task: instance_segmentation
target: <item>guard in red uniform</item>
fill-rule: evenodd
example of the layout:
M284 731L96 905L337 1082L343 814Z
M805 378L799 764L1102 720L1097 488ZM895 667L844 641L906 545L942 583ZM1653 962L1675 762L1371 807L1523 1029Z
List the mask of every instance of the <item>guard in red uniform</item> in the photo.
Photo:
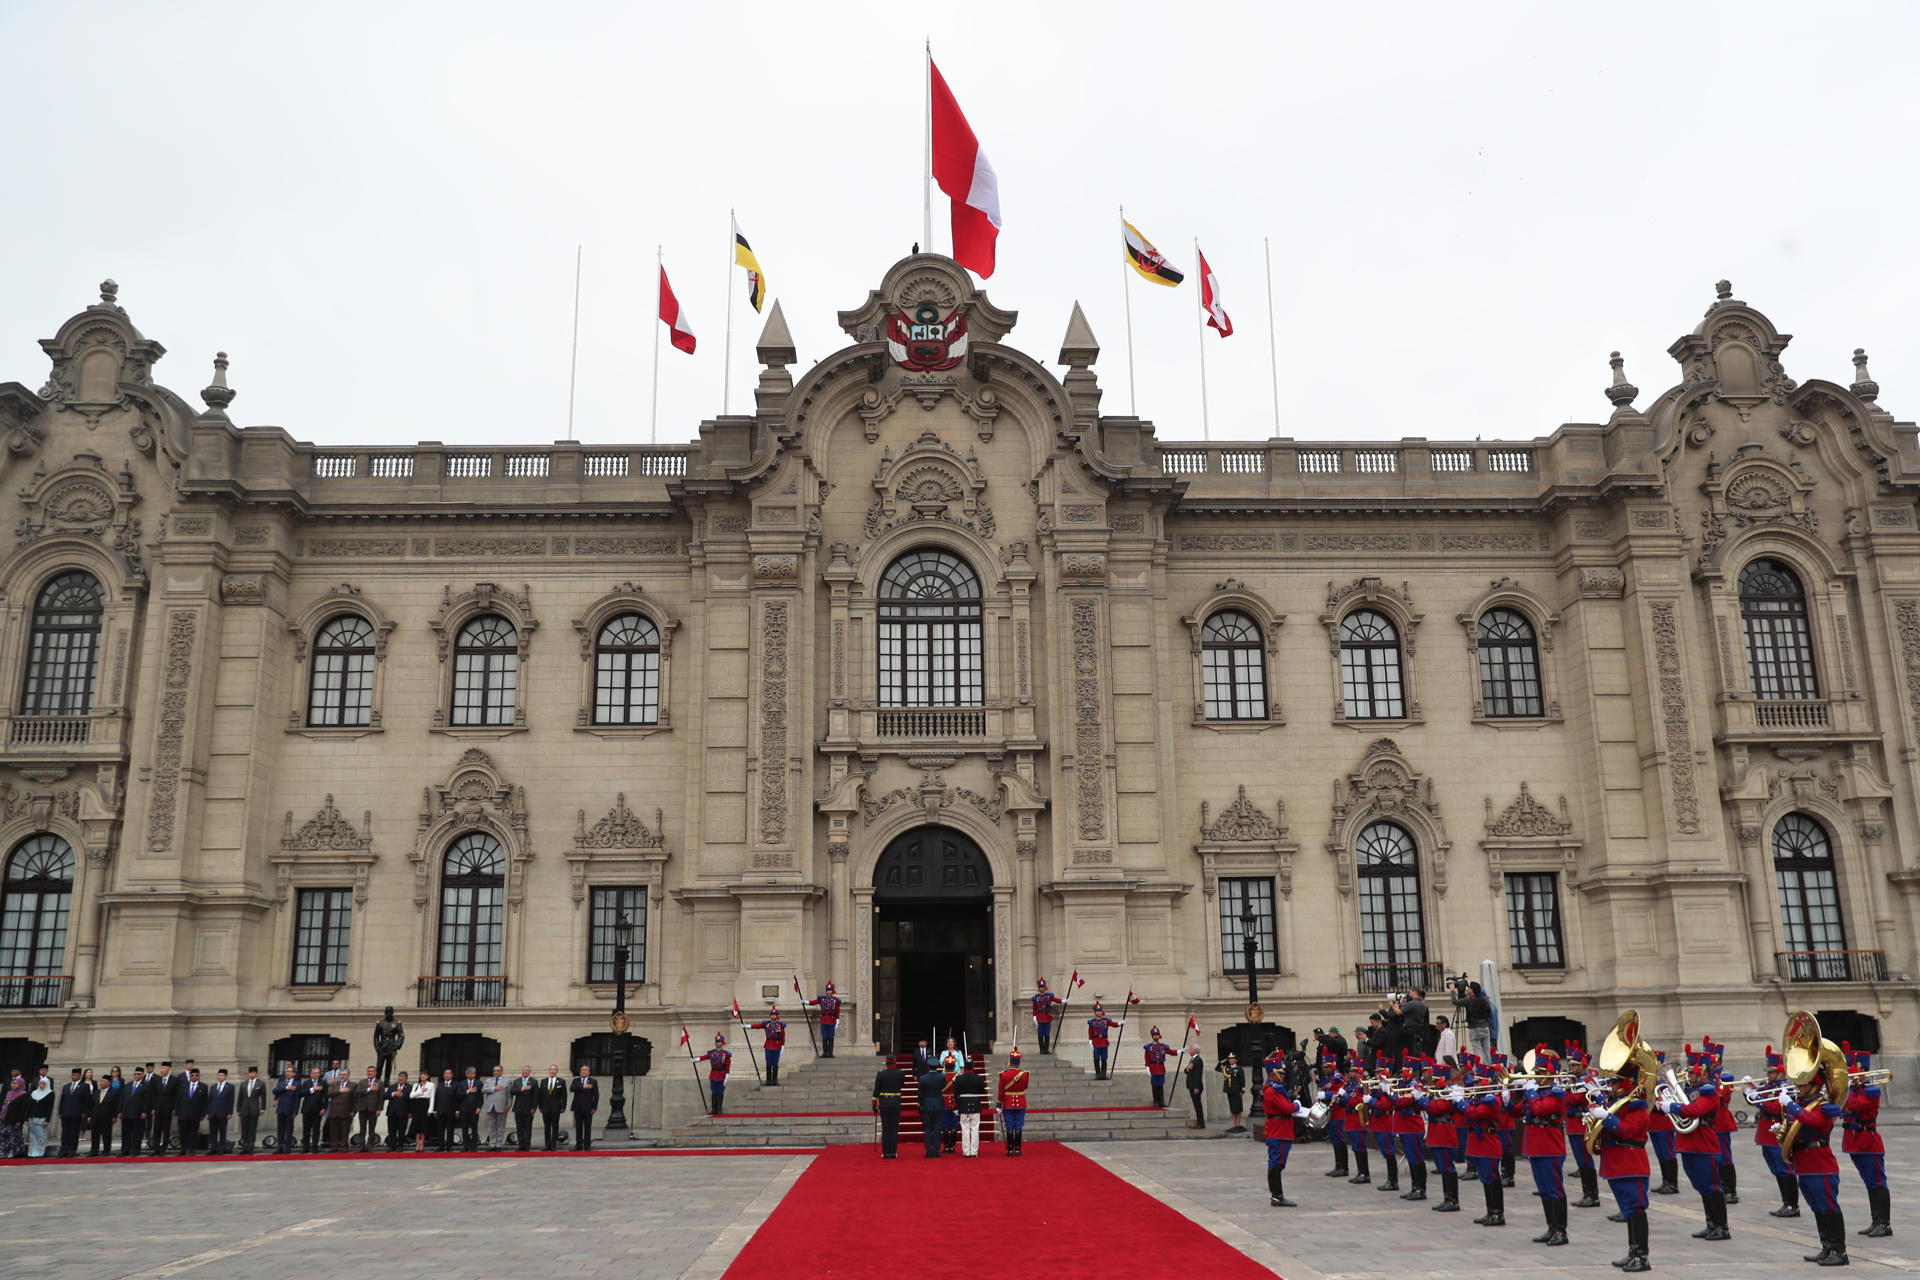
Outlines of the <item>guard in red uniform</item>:
M1566 1060L1567 1069L1583 1077L1568 1090L1565 1112L1565 1130L1578 1173L1582 1192L1581 1198L1573 1202L1573 1207L1599 1207L1598 1176L1593 1156L1586 1151L1584 1114L1590 1094L1594 1091L1589 1057L1580 1049L1570 1044Z
M1030 1078L1029 1074L1021 1065L1021 1054L1017 1046L1009 1052L1009 1066L999 1074L997 1088L998 1102L1004 1126L1004 1136L1008 1157L1021 1156L1024 1133L1024 1122Z
M1628 1231L1629 1249L1626 1257L1613 1263L1627 1273L1649 1272L1648 1187L1650 1171L1646 1153L1648 1110L1645 1102L1637 1097L1612 1112L1604 1105L1609 1092L1630 1093L1638 1082L1638 1071L1629 1063L1624 1072L1610 1083L1612 1088L1595 1099L1586 1116L1599 1124L1599 1172L1607 1180Z
M1417 1057L1408 1060L1411 1065L1403 1069L1401 1090L1393 1100L1393 1126L1397 1145L1407 1164L1411 1189L1400 1198L1409 1201L1425 1201L1426 1194L1425 1110L1421 1100L1424 1091L1418 1087L1415 1073L1431 1066L1430 1060Z
M1154 1107L1166 1107L1164 1093L1168 1055L1173 1052L1163 1041L1160 1029L1156 1026L1150 1030L1151 1041L1142 1048L1151 1084L1153 1103Z
M1111 1027L1124 1026L1124 1018L1112 1019L1105 1014L1101 1002L1095 1001L1093 1008L1093 1016L1087 1020L1087 1025L1096 1079L1103 1080L1108 1078L1109 1031Z
M1459 1212L1458 1174L1455 1162L1455 1150L1459 1141L1455 1121L1458 1117L1457 1103L1447 1094L1454 1075L1442 1064L1435 1064L1430 1089L1424 1088L1415 1095L1426 1114L1426 1142L1432 1153L1441 1178L1443 1200L1432 1209L1438 1212Z
M1675 1145L1690 1183L1702 1199L1707 1224L1703 1230L1693 1233L1694 1238L1717 1242L1732 1239L1726 1216L1726 1199L1719 1180L1720 1140L1715 1128L1715 1116L1721 1108L1718 1073L1710 1053L1694 1051L1691 1045L1686 1046L1689 1102L1668 1101L1661 1106L1670 1117L1698 1120L1690 1132L1676 1132Z
M1346 1142L1352 1155L1356 1172L1349 1179L1350 1184L1361 1185L1371 1183L1369 1167L1368 1129L1369 1117L1366 1113L1366 1095L1361 1086L1361 1072L1357 1066L1348 1071L1338 1088L1334 1104L1344 1110Z
M960 1141L960 1124L958 1108L957 1083L961 1071L965 1069L965 1063L957 1062L943 1070L944 1082L942 1088L942 1150L944 1154L953 1154Z
M1732 1137L1739 1130L1739 1123L1733 1109L1733 1085L1731 1077L1724 1071L1725 1046L1703 1035L1702 1051L1712 1057L1706 1077L1717 1083L1722 1104L1715 1114L1714 1125L1720 1148L1718 1170L1727 1205L1738 1204L1737 1171L1733 1159Z
M764 1052L766 1063L765 1084L770 1087L778 1086L779 1061L784 1047L786 1024L779 1018L777 1006L770 1006L766 1019L748 1024L751 1029L764 1031Z
M1652 1190L1652 1194L1673 1195L1680 1194L1677 1182L1679 1170L1675 1149L1675 1131L1671 1117L1656 1107L1649 1111L1648 1126L1648 1142L1661 1171L1661 1183ZM1664 1051L1656 1051L1656 1063L1663 1075L1666 1060Z
M1780 1208L1770 1211L1770 1216L1781 1218L1795 1218L1800 1216L1800 1198L1798 1182L1780 1152L1777 1126L1783 1114L1782 1100L1776 1096L1763 1099L1756 1107L1755 1140L1770 1171L1774 1176L1781 1195L1782 1203ZM1769 1044L1765 1050L1765 1091L1777 1095L1785 1078L1783 1058Z
M1567 1244L1567 1200L1562 1167L1567 1151L1566 1119L1566 1092L1555 1084L1544 1085L1532 1076L1522 1076L1515 1108L1521 1131L1521 1154L1528 1160L1546 1221L1546 1231L1532 1241L1554 1247ZM1535 1060L1558 1070L1559 1057L1542 1044L1535 1049Z
M1379 1079L1367 1098L1368 1114L1366 1129L1384 1160L1386 1181L1375 1189L1384 1192L1399 1190L1394 1128L1394 1113L1390 1096L1383 1087Z
M1049 991L1047 981L1041 977L1037 982L1037 992L1032 998L1032 1010L1038 1037L1040 1054L1044 1056L1051 1054L1050 1041L1055 1008L1066 1004L1063 1000Z
M1271 1207L1297 1207L1296 1203L1285 1197L1283 1187L1283 1175L1295 1134L1293 1117L1296 1107L1290 1096L1291 1090L1284 1087L1276 1071L1269 1067L1262 1097L1262 1108L1265 1118L1264 1137L1267 1149L1267 1177Z
M1504 1104L1499 1090L1493 1088L1494 1081L1492 1071L1486 1071L1478 1083L1456 1088L1449 1095L1462 1108L1467 1125L1466 1155L1473 1163L1482 1187L1487 1211L1474 1222L1486 1226L1504 1226L1504 1191L1500 1177L1502 1147L1497 1121ZM1482 1090L1468 1098L1465 1087L1474 1087Z
M1844 1108L1843 1150L1850 1156L1866 1187L1871 1209L1871 1225L1859 1234L1874 1238L1890 1236L1890 1192L1886 1176L1884 1141L1876 1129L1883 1093L1878 1086L1862 1083L1850 1087ZM1868 1072L1871 1068L1871 1055L1866 1051L1854 1051L1843 1042L1849 1072Z
M1782 1153L1799 1180L1802 1194L1815 1218L1822 1250L1817 1255L1804 1255L1805 1260L1825 1266L1848 1266L1844 1217L1838 1203L1838 1164L1830 1146L1831 1130L1842 1115L1841 1106L1816 1100L1822 1085L1818 1078L1801 1087L1798 1096L1786 1099L1782 1108L1789 1129L1799 1122L1791 1148L1786 1141L1783 1128Z
M726 1039L724 1035L717 1034L714 1039L715 1047L703 1055L709 1067L709 1084L711 1096L710 1115L717 1116L722 1114L727 1077L730 1071L732 1054L725 1049Z
M840 1015L841 1002L836 993L835 985L830 981L826 984L824 994L806 1002L810 1006L817 1006L820 1011L820 1031L822 1042L822 1058L833 1058L838 1019Z

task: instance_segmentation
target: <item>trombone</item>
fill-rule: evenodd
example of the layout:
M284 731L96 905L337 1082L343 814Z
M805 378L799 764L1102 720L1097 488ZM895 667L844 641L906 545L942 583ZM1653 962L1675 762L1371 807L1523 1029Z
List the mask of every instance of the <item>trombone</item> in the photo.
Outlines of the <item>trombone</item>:
M1790 1079L1777 1082L1751 1082L1744 1092L1744 1096L1749 1105L1759 1106L1771 1103L1783 1103L1787 1098L1797 1094L1799 1086ZM1888 1069L1879 1068L1866 1071L1848 1073L1848 1089L1884 1085L1891 1082L1892 1074Z

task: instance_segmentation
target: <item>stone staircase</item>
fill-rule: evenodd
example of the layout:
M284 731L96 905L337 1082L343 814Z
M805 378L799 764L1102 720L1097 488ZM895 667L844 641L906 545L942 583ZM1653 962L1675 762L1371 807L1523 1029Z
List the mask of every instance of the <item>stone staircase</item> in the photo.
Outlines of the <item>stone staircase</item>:
M769 1089L737 1074L727 1090L726 1109L720 1117L697 1117L668 1131L662 1145L677 1147L807 1146L874 1142L876 1131L869 1105L874 1078L886 1060L866 1054L813 1060L782 1071L780 1085ZM1026 1132L1037 1140L1100 1140L1217 1137L1226 1119L1210 1115L1207 1131L1189 1128L1191 1111L1177 1077L1169 1075L1169 1109L1152 1110L1150 1083L1143 1069L1137 1067L1105 1082L1060 1057L1034 1055L1022 1063L1031 1076ZM921 1140L916 1088L909 1073L900 1131L901 1148L917 1147ZM997 1056L982 1065L976 1053L975 1062L993 1092L1006 1058ZM998 1114L982 1116L982 1142L998 1141Z

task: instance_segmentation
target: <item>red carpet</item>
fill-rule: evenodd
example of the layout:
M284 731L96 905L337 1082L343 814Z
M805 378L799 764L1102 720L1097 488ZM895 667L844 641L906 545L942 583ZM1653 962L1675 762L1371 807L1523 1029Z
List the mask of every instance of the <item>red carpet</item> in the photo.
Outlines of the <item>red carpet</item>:
M254 1155L128 1156L15 1158L0 1160L0 1166L54 1167L141 1163L187 1166L211 1162L248 1161L267 1167L302 1161L343 1160L384 1162L412 1159L443 1159L458 1160L556 1158L637 1158L728 1156L772 1156L810 1154L823 1149L816 1146L798 1147L772 1147L685 1149L629 1148L517 1152L434 1152L319 1153L278 1156L268 1153Z
M979 1280L984 1276L1022 1274L1057 1280L1105 1280L1147 1273L1205 1277L1209 1280L1270 1280L1275 1275L1205 1230L1061 1143L1035 1142L1017 1159L1006 1158L997 1143L972 1161L946 1155L933 1162L903 1147L897 1160L882 1161L872 1147L830 1147L813 1161L725 1274L728 1280L754 1280L797 1273L867 1280L947 1280Z

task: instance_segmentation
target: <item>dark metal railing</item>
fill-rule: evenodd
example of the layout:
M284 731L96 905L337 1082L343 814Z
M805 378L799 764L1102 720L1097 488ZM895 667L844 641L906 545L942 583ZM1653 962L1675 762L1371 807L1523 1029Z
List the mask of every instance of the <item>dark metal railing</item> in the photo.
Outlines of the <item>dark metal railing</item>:
M1445 967L1441 962L1424 962L1405 961L1389 963L1360 963L1356 965L1359 992L1363 994L1380 994L1405 991L1416 986L1428 992L1436 988L1444 981Z
M417 1008L498 1007L505 1003L505 981L503 975L428 975L417 978Z
M64 1003L70 991L71 975L44 974L40 975L0 975L0 1008L45 1008L58 1007Z
M1778 971L1787 981L1794 982L1887 981L1888 975L1885 952L1877 950L1832 950L1775 952Z

